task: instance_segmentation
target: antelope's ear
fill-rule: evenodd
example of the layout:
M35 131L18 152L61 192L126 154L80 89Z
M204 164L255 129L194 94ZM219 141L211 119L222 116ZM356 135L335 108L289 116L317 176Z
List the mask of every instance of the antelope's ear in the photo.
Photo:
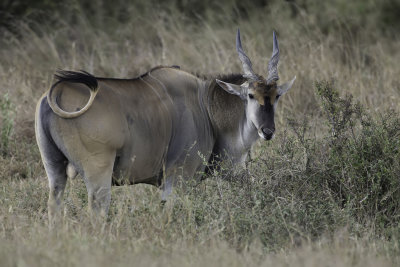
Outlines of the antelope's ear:
M278 94L281 95L285 94L292 86L296 78L296 75L292 80L279 86L278 87Z
M217 84L227 92L231 94L237 95L238 96L242 99L245 100L246 98L246 96L244 92L243 93L243 88L239 85L228 83L225 82L220 80L216 79Z

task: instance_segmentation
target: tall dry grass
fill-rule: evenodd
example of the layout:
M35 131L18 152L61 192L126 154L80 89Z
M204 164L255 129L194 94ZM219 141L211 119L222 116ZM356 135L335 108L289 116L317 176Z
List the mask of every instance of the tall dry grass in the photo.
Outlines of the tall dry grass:
M10 124L12 132L1 139L8 144L4 154L0 156L0 265L8 266L87 265L158 265L279 266L357 266L396 265L398 261L400 229L393 224L386 228L370 218L361 220L354 217L355 210L337 200L318 177L318 168L324 168L326 144L317 142L326 138L327 125L315 87L315 81L333 80L341 96L350 93L365 106L367 113L376 118L390 108L400 111L400 70L399 33L381 18L386 7L378 1L290 1L259 1L246 5L233 1L214 3L210 1L170 1L166 4L153 2L125 4L113 0L114 5L99 1L70 1L68 5L43 14L36 10L40 18L30 16L12 22L8 28L1 31L0 50L0 67L1 129ZM144 185L113 188L109 219L102 225L93 226L86 213L86 190L80 178L69 182L65 198L64 215L56 231L49 231L47 224L47 182L34 139L33 118L36 101L51 85L56 68L76 70L82 69L99 76L134 77L157 65L179 65L186 70L203 74L241 72L234 41L237 27L241 29L244 48L258 73L265 75L272 48L272 30L277 30L281 49L280 74L282 82L297 76L294 87L279 104L277 115L277 138L274 142L257 146L250 174L235 177L240 181L226 182L232 175L229 171L218 173L188 192L177 192L177 200L161 208L158 189ZM300 122L307 117L310 129L307 133L314 147L297 136L288 120ZM308 173L306 161L310 150L321 156Z

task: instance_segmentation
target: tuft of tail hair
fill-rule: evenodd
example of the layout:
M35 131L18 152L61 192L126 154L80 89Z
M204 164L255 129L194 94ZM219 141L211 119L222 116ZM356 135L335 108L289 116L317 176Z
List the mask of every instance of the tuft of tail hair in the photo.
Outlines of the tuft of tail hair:
M57 70L55 75L54 76L58 81L59 82L63 82L80 83L84 84L88 87L93 91L96 91L98 88L98 83L96 77L91 74L87 72L82 70L78 72L76 71Z

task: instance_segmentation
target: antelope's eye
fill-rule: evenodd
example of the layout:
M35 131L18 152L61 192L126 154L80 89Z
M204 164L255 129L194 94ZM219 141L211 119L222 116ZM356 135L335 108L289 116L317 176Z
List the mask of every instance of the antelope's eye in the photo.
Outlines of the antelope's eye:
M249 98L252 99L254 98L254 95L252 94L248 94Z
M277 95L276 98L276 100L281 96L279 95Z

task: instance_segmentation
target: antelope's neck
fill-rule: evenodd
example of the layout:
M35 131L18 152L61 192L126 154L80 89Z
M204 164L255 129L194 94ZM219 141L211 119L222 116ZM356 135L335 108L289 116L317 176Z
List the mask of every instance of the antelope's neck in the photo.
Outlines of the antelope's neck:
M218 153L221 155L227 154L235 162L241 162L253 144L258 138L257 130L251 121L247 118L245 109L246 107L244 102L237 96L228 93L211 81L210 87L208 85L207 99L205 103L207 103L207 108L213 129L214 135L216 142L214 149L214 153Z

